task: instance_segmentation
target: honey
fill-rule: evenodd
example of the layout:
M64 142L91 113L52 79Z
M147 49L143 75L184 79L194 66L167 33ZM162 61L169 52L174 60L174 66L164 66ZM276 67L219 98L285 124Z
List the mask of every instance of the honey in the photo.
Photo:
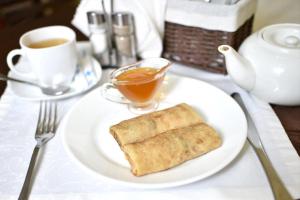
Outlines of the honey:
M138 67L140 68L136 68L128 70L120 74L116 77L117 83L115 85L122 94L132 102L143 103L150 101L154 96L162 83L162 82L164 78L164 72L163 74L159 74L159 70L151 67Z

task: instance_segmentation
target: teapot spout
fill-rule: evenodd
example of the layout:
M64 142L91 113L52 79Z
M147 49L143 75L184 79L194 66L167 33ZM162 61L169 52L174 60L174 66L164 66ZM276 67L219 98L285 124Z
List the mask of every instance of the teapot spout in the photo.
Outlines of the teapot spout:
M227 71L229 75L233 80L233 81L241 87L249 91L250 91L254 88L255 82L255 75L254 70L249 61L243 57L230 46L228 45L220 45L217 50L225 56L225 60Z

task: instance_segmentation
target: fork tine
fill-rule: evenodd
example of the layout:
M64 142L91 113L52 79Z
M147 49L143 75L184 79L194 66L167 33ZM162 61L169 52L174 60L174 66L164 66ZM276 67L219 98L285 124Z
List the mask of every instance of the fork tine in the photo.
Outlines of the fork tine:
M47 101L43 101L43 105L42 107L43 113L43 117L40 132L41 130L41 133L45 132L47 128L46 126L47 120Z
M40 101L39 107L38 122L37 123L36 134L39 134L40 133L42 118L42 101Z
M54 114L53 127L52 132L55 133L57 128L57 123L58 125L57 120L57 102L54 102Z
M51 102L48 102L48 111L49 109L48 113L47 120L46 132L51 132L52 128L52 123L51 125L52 121L52 112L53 108L51 107L53 107Z
M55 133L57 128L58 121L57 110L57 102L47 101L41 101L40 104L40 108L38 122L38 127L36 133L36 135L41 135L44 133Z

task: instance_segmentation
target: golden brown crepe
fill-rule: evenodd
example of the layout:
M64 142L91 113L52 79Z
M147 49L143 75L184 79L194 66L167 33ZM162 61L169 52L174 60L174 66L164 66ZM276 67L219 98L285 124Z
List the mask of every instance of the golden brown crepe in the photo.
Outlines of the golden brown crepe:
M221 144L221 138L212 127L204 123L198 123L193 125L168 131L157 135L141 142L128 144L121 147L130 163L132 172L134 175L139 176L168 169L177 165L206 153L220 146Z
M119 144L121 146L132 143L139 142L157 135L161 133L169 130L187 126L198 123L203 121L199 114L193 110L194 109L185 103L181 103L173 107L166 109L154 112L123 121L115 125L110 128L110 132L114 137Z

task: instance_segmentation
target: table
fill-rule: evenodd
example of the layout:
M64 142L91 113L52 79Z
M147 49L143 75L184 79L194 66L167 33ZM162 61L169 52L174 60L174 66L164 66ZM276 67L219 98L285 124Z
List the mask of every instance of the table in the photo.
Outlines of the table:
M49 191L55 194L56 199L64 199L67 197L73 199L77 197L81 194L87 198L107 198L112 197L109 191L116 193L114 197L124 198L125 195L131 195L136 193L135 198L159 198L163 199L170 198L177 199L196 196L208 190L212 195L216 195L214 190L209 190L207 181L193 185L178 188L174 190L168 191L169 194L154 191L152 195L150 191L137 191L133 189L128 190L103 183L93 186L92 184L97 181L95 178L85 179L86 174L81 172L68 161L60 160L62 165L55 169L48 167L55 162L51 159L61 154L63 160L67 158L61 145L58 137L56 137L45 150L43 160L36 181L44 183L41 187L36 185L34 199L40 199L45 197L41 191ZM29 102L25 102L16 98L10 93L1 96L0 117L6 116L0 120L2 127L10 127L9 131L4 134L17 134L16 125L12 123L12 119L16 119L19 127L23 128L26 133L31 133L35 130L33 125L36 119L37 106ZM249 171L254 164L259 165L247 143L241 154L246 156L240 156L222 173L216 175L210 180L215 181L215 187L221 187L217 180L226 175L232 175L233 180L240 184L243 182L234 173L234 171L244 169L243 172L251 174L254 178L248 184L257 182L261 188L252 188L253 192L243 198L248 199L252 199L259 196L253 193L261 191L261 198L270 198L270 192L266 186L266 179L260 180L264 175L261 170ZM6 54L10 49L18 47L17 40L20 34L32 28L48 24L60 23L62 19L66 19L70 21L72 11L60 13L54 17L45 20L41 19L31 24L24 24L19 27L15 27L0 33L1 53L1 63L4 64ZM5 185L0 192L0 198L6 199L13 198L17 195L24 176L20 171L25 172L28 165L28 163L21 162L21 157L30 158L31 150L25 150L20 146L13 146L9 147L14 149L19 152L18 156L12 158L10 162L15 163L15 165L11 165L9 171L19 174L13 174L14 180L3 179L4 174L0 174L0 184ZM297 152L300 156L300 114L300 107L287 107L271 105L278 116ZM293 3L296 1L289 0L285 5L291 12L286 13L286 19L283 15L264 17L265 11L258 9L257 16L264 20L254 22L254 28L257 29L270 23L271 17L274 23L287 21L299 23L299 14L295 14L298 7ZM180 73L186 75L200 77L201 72L178 65L176 73ZM14 106L13 110L21 110L22 117L16 116L12 113L4 113L8 105L11 110L11 106L12 102ZM24 139L27 143L23 145L31 146L35 144L31 134L27 134L20 142ZM62 103L62 110L67 110L68 106L64 107L67 104L71 105L77 101L77 98L69 100L75 102ZM234 197L234 193L238 193L238 190L228 188L228 197ZM65 184L61 182L65 172L70 177ZM281 8L282 4L274 4L272 8L276 11ZM5 142L5 135L0 131L0 140ZM97 194L99 187L106 190L103 194ZM15 188L9 193L3 193L4 189ZM267 1L260 1L261 6L267 6ZM6 151L4 146L1 146L1 156ZM90 193L85 195L84 192L88 189L83 187L90 187ZM59 148L54 151L48 151L52 154L47 154L47 149L52 150L57 146ZM216 80L215 84L222 89L222 84ZM76 188L78 193L72 194L72 188ZM274 135L267 130L267 132L270 137ZM292 172L298 175L297 168ZM57 187L51 188L45 188L50 185ZM31 110L26 110L26 106L32 108ZM1 68L1 72L8 70ZM243 192L243 188L239 188L241 192ZM66 190L59 188L63 186ZM68 24L66 21L61 24ZM6 87L2 85L2 90ZM294 191L299 193L299 189ZM71 169L67 172L64 170ZM85 38L81 34L81 38ZM273 152L277 152L275 148ZM8 172L4 170L2 173ZM275 121L279 119L274 118ZM270 152L272 155L272 148ZM249 165L248 168L245 163Z
M300 111L300 107L298 106L287 107L275 105L272 105L273 108L275 112L278 116L287 133L287 134L291 141L299 156L300 156Z

